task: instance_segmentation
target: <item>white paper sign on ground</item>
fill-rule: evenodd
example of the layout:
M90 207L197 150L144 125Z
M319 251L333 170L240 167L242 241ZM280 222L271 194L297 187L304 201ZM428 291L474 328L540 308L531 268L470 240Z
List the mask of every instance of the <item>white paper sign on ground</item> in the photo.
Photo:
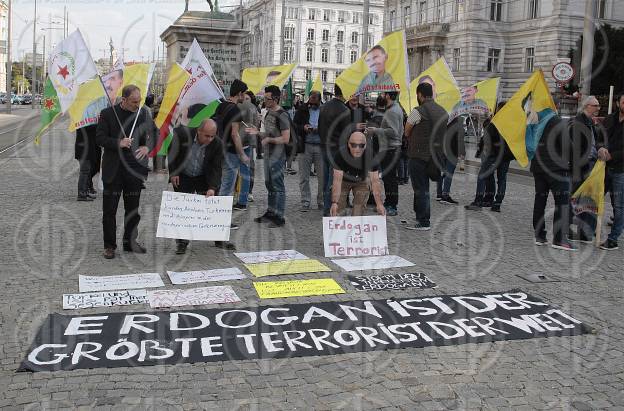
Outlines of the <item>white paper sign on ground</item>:
M363 257L383 255L389 254L387 238L386 221L385 216L361 216L357 217L323 217L323 227L324 247L325 257Z
M153 290L148 291L148 298L151 308L187 306L230 303L239 302L241 301L234 291L230 286L217 286L213 287L207 287L187 289L161 290Z
M268 263L270 262L292 260L304 260L309 258L295 250L279 250L277 251L264 251L260 252L238 253L233 254L246 264Z
M334 259L330 261L339 266L345 271L349 272L363 270L373 270L414 266L414 264L398 256L391 255L385 256L362 258Z
M233 196L219 196L207 197L200 195L163 191L156 236L162 238L169 238L208 241L228 241L230 236L230 230L232 214Z
M246 278L240 269L235 267L233 268L219 269L199 271L180 272L166 271L173 285L200 283L205 282L221 281L230 280L237 280Z
M122 290L120 291L109 291L75 294L63 294L63 309L81 309L99 307L105 307L129 305L148 304L146 290Z
M140 274L121 275L111 276L97 276L79 275L79 292L84 292L133 289L163 287L164 285L159 273L142 273Z

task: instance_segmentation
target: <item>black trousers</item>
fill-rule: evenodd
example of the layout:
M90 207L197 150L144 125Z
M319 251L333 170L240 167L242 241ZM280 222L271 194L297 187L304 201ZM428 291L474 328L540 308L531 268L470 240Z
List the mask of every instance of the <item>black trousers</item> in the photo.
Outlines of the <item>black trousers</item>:
M116 249L117 245L116 238L116 216L120 198L122 195L124 202L124 227L123 242L126 243L136 240L137 234L137 228L140 220L139 209L140 197L141 191L144 187L143 180L135 176L124 170L119 172L113 181L108 183L104 182L103 201L103 216L102 220L103 226L104 244L105 248L111 248Z
M533 225L536 238L546 239L545 218L545 210L548 200L549 192L552 192L555 203L554 217L553 222L553 242L557 243L566 242L569 230L569 225L568 221L569 217L570 183L568 175L559 175L538 173L534 174L535 192L535 196L533 214Z
M398 179L398 168L401 155L400 147L393 149L389 149L380 154L384 156L381 161L382 177L384 184L385 196L384 207L390 207L397 208L398 202L398 192L399 188Z
M183 193L205 195L208 190L208 187L205 176L190 177L184 174L180 174L179 183L179 187L174 187L174 191ZM189 244L190 241L185 239L176 239L176 243L180 244Z

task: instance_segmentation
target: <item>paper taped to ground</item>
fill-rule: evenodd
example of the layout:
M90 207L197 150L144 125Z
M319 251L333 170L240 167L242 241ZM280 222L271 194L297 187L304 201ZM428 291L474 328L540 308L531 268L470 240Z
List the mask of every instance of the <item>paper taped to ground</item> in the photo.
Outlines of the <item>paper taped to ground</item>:
M240 308L188 309L164 311L140 311L80 315L50 314L37 333L30 348L18 347L27 353L18 371L48 371L157 365L223 361L286 358L427 347L551 337L562 337L586 334L592 329L570 314L519 290L504 292L350 301L331 301L273 306L267 305ZM572 346L583 345L584 341L556 341L554 345ZM507 342L502 349L522 349L527 344L515 348ZM408 355L424 355L411 351Z
M325 257L356 257L385 255L389 254L387 239L386 218L383 216L360 216L356 217L323 217L323 232Z
M264 251L260 252L238 253L233 254L240 259L243 263L248 264L268 263L276 261L297 260L304 260L309 258L295 250L280 250L276 251Z
M241 301L230 286L215 286L213 287L205 287L188 289L160 290L148 291L147 297L151 308L187 306L232 303Z
M104 307L145 304L147 303L147 294L146 290L123 290L119 291L109 291L75 294L63 294L63 309L82 309L98 307Z
M348 276L350 283L359 291L366 291L399 290L407 288L421 288L419 289L435 288L436 284L429 279L424 273L405 273L403 274L373 275L374 276Z
M414 264L398 256L391 255L389 256L371 257L359 258L337 259L330 260L334 263L339 266L345 271L349 272L363 270L372 270L407 267L414 266Z
M167 238L208 241L228 241L230 236L233 196L216 196L208 197L200 195L163 191L156 236L160 238Z
M255 282L253 283L260 298L264 299L288 297L298 297L307 296L326 295L341 294L345 293L341 286L334 279L311 279L309 280L277 281L275 282Z
M309 259L301 260L277 261L268 263L252 264L245 264L245 266L254 276L259 277L288 274L310 273L321 272L328 272L332 271L331 269L317 260Z
M99 276L79 275L79 292L85 292L134 289L163 287L164 284L159 273L142 273L140 274L119 275L111 276Z
M205 282L223 281L232 280L237 280L246 278L245 276L239 268L234 267L232 268L218 269L198 271L179 272L167 271L169 277L172 284L176 285L185 284L189 284Z

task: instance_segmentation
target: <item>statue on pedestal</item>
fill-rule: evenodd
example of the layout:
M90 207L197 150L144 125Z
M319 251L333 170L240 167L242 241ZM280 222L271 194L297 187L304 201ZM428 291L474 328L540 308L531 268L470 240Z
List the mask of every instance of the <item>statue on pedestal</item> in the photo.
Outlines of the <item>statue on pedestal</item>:
M207 0L207 4L208 3L210 8L210 12L213 12L218 11L218 0L215 0L214 6L212 0ZM189 0L185 0L185 12L188 12Z

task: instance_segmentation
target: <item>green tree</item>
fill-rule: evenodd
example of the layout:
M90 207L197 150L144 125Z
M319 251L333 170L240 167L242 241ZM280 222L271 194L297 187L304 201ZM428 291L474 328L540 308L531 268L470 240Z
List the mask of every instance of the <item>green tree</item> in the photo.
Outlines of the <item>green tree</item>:
M25 77L21 74L17 74L16 76L15 73L12 77L12 85L13 89L19 92L23 93L28 90L31 90L30 83L29 79Z

